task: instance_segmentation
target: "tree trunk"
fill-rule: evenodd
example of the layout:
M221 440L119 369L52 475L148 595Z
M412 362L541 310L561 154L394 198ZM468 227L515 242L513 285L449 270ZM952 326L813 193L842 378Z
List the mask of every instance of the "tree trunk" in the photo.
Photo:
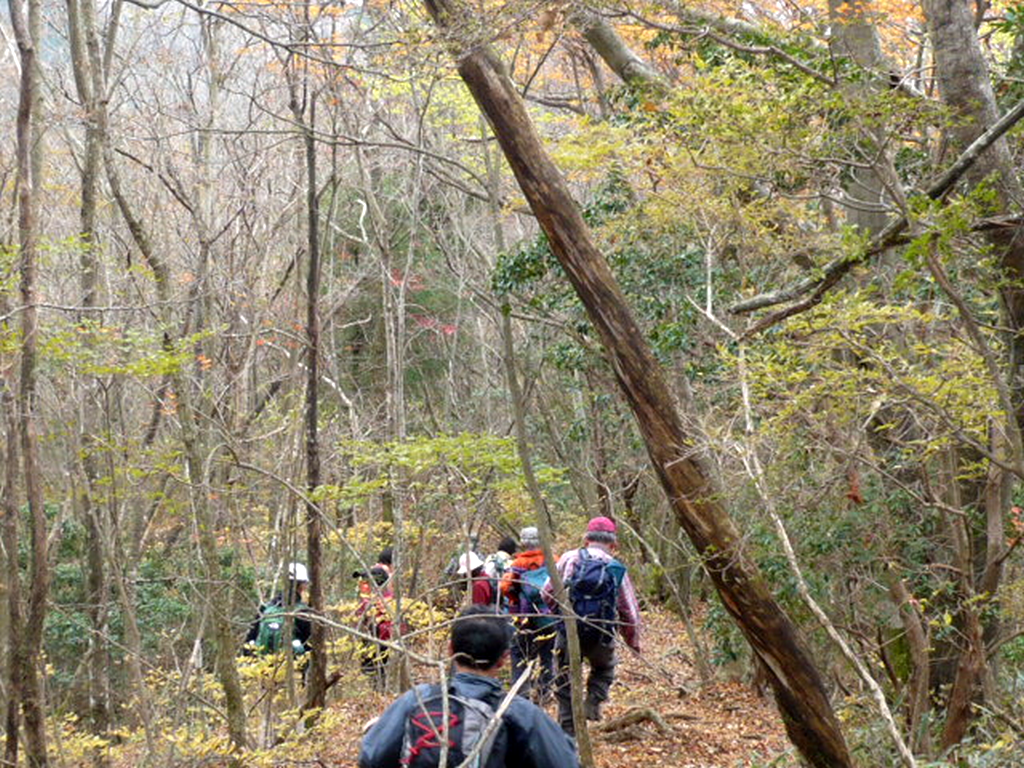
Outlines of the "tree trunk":
M843 198L847 221L872 237L881 231L888 222L891 203L885 180L898 180L886 144L886 137L882 126L864 127L865 138L860 142L861 156L856 160L868 163L870 167L855 166L850 170L848 182L844 185ZM859 91L891 87L887 78L881 83L879 75L885 76L891 69L883 54L877 29L870 19L876 12L870 8L871 0L853 6L840 0L829 0L830 21L834 30L831 45L835 54L849 59L869 75L867 80L862 78L842 84L843 90L854 97Z
M517 449L525 480L535 509L536 521L545 561L548 565L548 569L556 602L561 606L570 605L565 585L555 564L552 533L547 509L538 483L533 472L531 454L525 426L525 407L515 368L510 311L506 304L502 309L501 326L504 365L514 414ZM574 730L582 768L594 768L595 763L586 723L584 699L585 691L581 650L576 624L577 620L572 610L562 611L570 670L571 702Z
M632 50L610 23L595 10L582 5L572 11L571 20L593 49L616 75L633 88L646 88L657 94L665 93L668 87L663 77L648 63Z
M546 154L515 87L494 54L478 41L459 41L455 53L460 74L489 121L531 207L601 337L622 390L634 412L652 462L680 522L701 555L725 605L770 671L771 682L790 737L803 756L814 766L837 768L853 765L821 678L793 625L774 600L757 569L744 550L742 538L728 516L704 462L691 450L692 436L686 432L661 370L629 310L605 259L597 249L566 184ZM449 0L427 0L428 10L443 29L448 19L464 17L466 11Z
M210 510L208 480L200 443L203 433L197 426L198 418L192 404L190 384L184 372L179 370L171 376L172 385L178 397L182 446L190 484L189 492L199 534L199 546L209 592L207 596L213 606L211 638L216 648L216 673L224 692L228 732L233 745L242 750L247 744L244 700L235 660L235 640L231 625L229 592L222 582L216 548L215 522ZM166 350L172 349L173 318L171 314L170 271L168 264L155 249L145 225L136 214L122 186L110 136L107 130L107 109L100 109L98 115L100 139L106 173L111 193L139 252L152 271ZM126 599L127 591L121 588L122 600Z
M110 728L110 693L106 647L109 592L105 563L106 507L96 502L97 469L94 445L96 410L89 405L89 392L98 385L92 376L76 383L79 406L79 449L82 486L78 501L79 513L85 522L87 542L87 601L92 630L89 636L88 671L89 720L94 733L103 736ZM85 108L85 135L80 181L81 189L79 253L81 304L87 311L97 305L98 262L95 224L100 170L102 158L97 118L97 79L92 75L100 68L97 35L83 35L83 27L95 30L95 6L93 0L67 0L69 35L71 45L73 74L80 100ZM88 313L83 313L81 319L87 329L90 319Z
M309 120L307 125L303 105L295 98L297 90L293 87L292 109L294 118L302 128L306 166L307 262L306 301L306 331L307 341L306 360L305 419L306 481L307 491L312 494L321 483L321 466L318 434L320 333L319 304L321 274L319 232L319 206L317 194L316 147L313 132L315 125L315 96L307 94L309 101ZM307 556L310 582L309 589L309 604L315 615L323 612L322 560L321 555L322 521L316 504L306 503ZM311 655L305 707L319 709L325 705L327 659L324 623L313 621L310 641Z
M907 730L910 736L910 744L915 753L922 753L926 754L930 752L930 742L927 724L927 716L930 706L930 640L929 635L913 601L910 593L903 581L894 572L890 577L889 592L897 608L907 639L912 665L906 698L907 706Z
M8 617L8 657L5 671L7 683L7 706L5 718L5 736L4 765L14 766L18 765L21 695L21 672L25 665L21 574L18 562L19 538L17 487L19 470L18 443L18 430L15 397L5 383L0 393L5 431L6 452L4 464L4 483L2 499L3 523L3 539L6 558Z
M548 510L533 471L532 456L526 429L526 402L516 372L511 311L507 303L502 305L499 323L502 346L502 359L513 415L518 457L533 507L545 562L551 577L554 597L559 605L568 605L566 587L555 565L554 552L554 538ZM582 768L594 768L595 763L585 713L585 691L581 650L576 625L576 618L570 610L564 618L569 665L570 691L574 730ZM482 143L488 184L488 199L495 231L496 244L500 252L506 249L505 237L500 222L500 176L499 159L493 154L486 141Z
M23 309L21 316L21 380L17 399L24 484L30 516L30 561L28 602L22 640L24 650L21 695L25 729L26 761L32 768L48 766L43 678L42 644L50 580L44 498L39 462L39 443L37 429L37 369L38 311L36 306L38 242L37 222L41 147L37 130L39 99L37 47L39 36L41 10L39 0L12 0L10 10L21 63L17 125L18 199L20 244L20 293Z

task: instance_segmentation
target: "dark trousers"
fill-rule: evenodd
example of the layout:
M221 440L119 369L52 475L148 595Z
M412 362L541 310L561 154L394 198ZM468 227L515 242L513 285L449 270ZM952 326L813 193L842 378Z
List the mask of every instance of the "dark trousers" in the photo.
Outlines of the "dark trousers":
M390 653L390 649L386 646L368 641L364 641L359 649L359 653L362 672L368 677L375 691L385 691L386 676Z
M581 658L589 664L590 668L586 683L585 709L588 719L598 720L600 705L609 698L610 688L613 682L616 663L614 642L609 642L604 639L592 640L581 638ZM555 650L557 669L554 685L558 706L559 723L565 732L571 735L575 735L571 704L571 679L567 640L564 632L559 632Z
M534 700L538 703L543 702L549 695L554 677L554 650L556 637L558 633L557 627L553 625L545 628L530 628L525 626L518 628L511 644L512 680L517 680L530 661L534 659L538 660L539 666L519 690L519 695L529 698L532 690Z

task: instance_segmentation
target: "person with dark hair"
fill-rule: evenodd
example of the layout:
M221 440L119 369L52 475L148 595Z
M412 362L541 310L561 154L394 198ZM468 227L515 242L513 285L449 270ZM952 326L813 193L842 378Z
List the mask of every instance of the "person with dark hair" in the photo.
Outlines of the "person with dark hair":
M471 606L457 616L451 632L449 650L455 672L445 693L439 685L422 684L407 692L393 703L377 720L371 722L363 738L358 763L359 768L417 768L438 765L441 734L446 733L448 740L448 766L460 765L475 750L480 768L571 768L580 765L574 743L541 708L518 696L510 702L495 728L490 727L506 696L498 676L508 657L511 628L506 618L483 606Z
M389 569L391 569L393 565L393 548L389 546L383 549L380 553L377 559L377 564L385 566Z
M503 578L518 548L517 543L514 538L510 536L506 536L499 543L497 549L494 553L488 555L484 560L484 572L489 578L499 581Z
M360 602L356 610L357 629L367 635L371 635L379 641L390 641L393 634L393 621L391 612L386 601L394 596L391 581L392 574L389 565L383 562L383 554L390 554L390 550L385 550L376 564L367 571L354 571L353 577L359 579L358 589ZM390 651L387 645L363 637L358 653L363 673L367 675L377 690L383 690L386 680L386 672Z
M590 665L585 702L585 719L594 721L601 720L601 707L608 698L616 667L615 640L617 633L635 653L640 654L640 614L636 594L625 567L614 555L617 548L617 530L614 521L602 516L593 518L588 523L583 547L563 554L556 566L566 587L570 606L577 619L576 624L582 656ZM575 735L571 706L571 691L566 633L564 624L556 642L555 653L557 670L554 683L561 727L570 735ZM557 609L550 579L543 588L544 598L553 609Z
M497 550L504 553L510 557L515 555L518 548L516 540L511 536L505 536L499 543Z

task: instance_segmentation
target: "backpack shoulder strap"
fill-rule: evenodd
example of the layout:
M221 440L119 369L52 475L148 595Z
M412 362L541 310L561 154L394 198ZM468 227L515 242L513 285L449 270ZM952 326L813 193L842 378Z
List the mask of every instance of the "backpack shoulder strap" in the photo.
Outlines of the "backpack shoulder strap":
M577 575L577 571L582 564L592 559L592 555L588 551L586 547L582 547L577 550L577 558L574 565L572 576L569 578L573 578Z

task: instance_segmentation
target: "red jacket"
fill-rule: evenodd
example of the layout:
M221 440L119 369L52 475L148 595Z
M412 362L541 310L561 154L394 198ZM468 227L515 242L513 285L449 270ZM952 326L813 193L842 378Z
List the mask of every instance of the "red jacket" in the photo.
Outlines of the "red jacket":
M490 579L484 576L472 578L472 604L494 605L496 601L493 587Z

